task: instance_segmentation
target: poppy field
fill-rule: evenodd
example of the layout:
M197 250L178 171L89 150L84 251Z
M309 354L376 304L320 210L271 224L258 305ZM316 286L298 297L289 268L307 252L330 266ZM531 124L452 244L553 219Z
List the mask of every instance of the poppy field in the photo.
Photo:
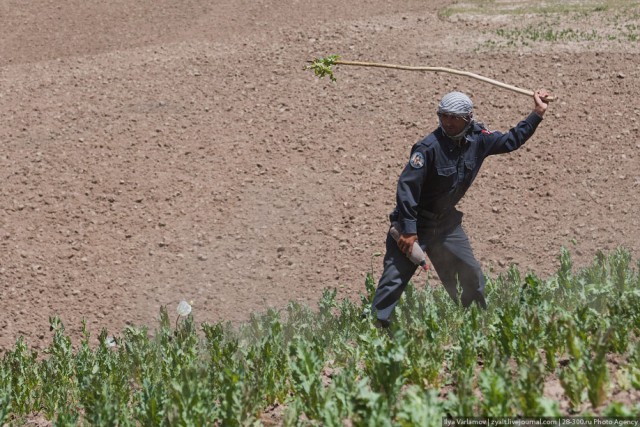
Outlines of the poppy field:
M488 310L462 309L453 303L441 287L410 284L395 312L395 320L390 329L377 329L370 318L370 303L375 287L374 277L369 273L360 301L336 300L336 290L326 289L316 309L293 301L284 308L254 315L242 325L197 323L190 305L183 300L176 309L162 308L156 329L129 326L113 336L103 329L95 346L87 329L82 340L74 344L66 333L62 319L51 318L52 341L42 353L30 349L21 337L0 362L0 423L17 426L36 417L56 425L181 425L390 426L441 425L444 417L530 417L603 416L624 418L640 416L638 397L640 389L640 276L627 251L619 249L609 254L599 253L588 268L574 269L569 251L562 249L559 270L545 281L531 272L524 274L516 268L487 281Z

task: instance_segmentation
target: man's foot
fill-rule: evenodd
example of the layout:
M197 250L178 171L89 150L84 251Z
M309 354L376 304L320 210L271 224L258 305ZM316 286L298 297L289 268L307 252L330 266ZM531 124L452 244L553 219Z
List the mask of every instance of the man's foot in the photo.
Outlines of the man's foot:
M390 322L387 320L385 320L377 319L374 325L377 328L388 329L390 325Z

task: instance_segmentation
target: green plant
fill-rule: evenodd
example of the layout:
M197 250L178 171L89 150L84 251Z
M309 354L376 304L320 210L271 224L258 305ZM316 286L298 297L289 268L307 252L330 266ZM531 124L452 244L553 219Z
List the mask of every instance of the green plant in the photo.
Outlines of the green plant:
M640 389L640 276L627 251L620 249L609 254L599 253L587 269L574 268L568 252L562 251L559 272L545 280L512 267L506 274L487 280L489 310L464 309L452 302L442 287L408 285L390 331L379 330L361 313L369 308L375 281L371 273L366 277L365 292L357 303L347 299L338 302L336 289L325 290L316 309L292 301L282 310L270 309L237 326L226 323L196 325L191 314L183 312L174 323L165 307L160 310L160 321L155 329L129 326L112 337L104 329L93 346L85 324L80 341L74 345L59 317L50 318L52 341L42 354L30 350L22 338L0 359L0 423L18 426L38 412L54 425L215 425L236 426L259 425L266 409L276 405L284 405L282 424L289 426L381 426L440 425L442 417L480 414L493 417L562 416L558 402L543 396L547 376L557 373L573 414L588 415L593 412L581 409L586 399L603 414L613 416L638 416L639 408L613 403L609 395L614 388ZM612 353L625 362L613 380L608 375Z
M335 61L339 59L339 55L330 55L325 57L321 57L313 60L310 65L306 66L304 70L312 70L317 77L322 78L328 75L332 83L336 81L332 67L335 65Z
M587 379L588 391L588 397L594 409L602 405L606 398L609 376L607 361L606 357L609 346L609 341L612 334L612 329L605 332L600 331L593 343L591 354L585 355L585 371Z
M407 342L406 335L401 331L397 331L392 341L385 336L373 337L365 335L359 336L359 343L365 350L365 354L364 363L365 367L364 372L370 380L372 390L387 399L387 404L390 408L394 406L401 388L406 380L405 371L407 364L407 355L405 347Z
M513 386L512 374L505 364L499 364L492 368L486 368L481 371L479 375L479 389L481 390L483 398L481 402L482 415L488 417L494 417L515 416L516 403L512 394Z

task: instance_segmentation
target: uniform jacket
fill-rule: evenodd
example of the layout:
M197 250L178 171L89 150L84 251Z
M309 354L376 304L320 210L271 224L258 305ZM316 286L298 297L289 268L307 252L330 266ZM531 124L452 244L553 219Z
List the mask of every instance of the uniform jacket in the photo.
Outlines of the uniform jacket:
M459 144L446 136L440 127L417 143L412 148L409 162L400 175L397 187L397 203L394 215L399 222L404 234L416 234L418 219L426 215L431 218L445 217L450 213L474 181L485 158L491 155L506 153L519 149L532 135L543 118L533 111L531 114L506 133L488 131L478 123L474 123Z

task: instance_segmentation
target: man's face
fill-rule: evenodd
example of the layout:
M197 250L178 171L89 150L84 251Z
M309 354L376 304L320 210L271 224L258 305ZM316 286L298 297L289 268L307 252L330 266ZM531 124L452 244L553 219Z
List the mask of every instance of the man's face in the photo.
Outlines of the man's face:
M444 113L438 113L441 125L443 129L447 135L453 136L457 135L463 131L467 124L470 119L469 117L464 117L452 115Z

